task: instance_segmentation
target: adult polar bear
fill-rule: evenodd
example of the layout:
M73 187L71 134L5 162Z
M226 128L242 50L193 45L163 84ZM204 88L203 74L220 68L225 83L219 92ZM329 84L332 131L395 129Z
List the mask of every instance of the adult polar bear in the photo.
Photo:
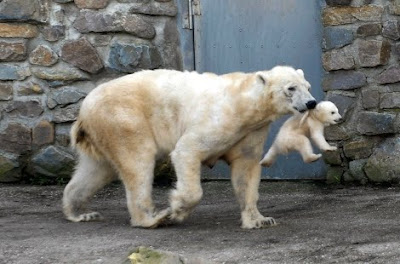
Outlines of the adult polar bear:
M125 186L128 206L132 226L155 227L166 219L181 221L186 218L202 197L202 192L200 174L201 164L211 165L221 158L231 165L233 186L241 208L242 228L258 228L275 224L275 219L261 215L257 208L258 192L261 168L259 164L270 123L286 113L315 108L316 102L309 92L310 84L305 80L303 72L286 66L277 66L271 70L252 73L233 73L219 76L214 74L165 70L143 71L122 77L103 84L92 91L83 101L78 118L71 131L72 145L76 147L80 156L76 171L65 189L63 199L63 208L67 219L77 222L95 220L101 216L96 212L81 214L80 209L94 193L119 175ZM170 207L156 213L151 196L154 166L157 158L170 154L177 176L176 189L170 194Z

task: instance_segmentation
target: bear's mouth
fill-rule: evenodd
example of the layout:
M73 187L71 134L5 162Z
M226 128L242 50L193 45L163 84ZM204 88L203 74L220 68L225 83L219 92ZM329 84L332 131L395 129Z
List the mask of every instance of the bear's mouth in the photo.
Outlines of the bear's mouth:
M293 107L295 110L301 113L307 112L306 111L306 109L298 109L297 107Z

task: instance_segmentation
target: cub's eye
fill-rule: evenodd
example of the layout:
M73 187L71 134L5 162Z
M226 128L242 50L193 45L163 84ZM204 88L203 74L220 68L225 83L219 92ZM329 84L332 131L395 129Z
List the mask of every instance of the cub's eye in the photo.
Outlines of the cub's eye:
M333 111L330 113L333 115L336 113Z
M295 91L297 89L294 87L289 87L288 90L291 91Z

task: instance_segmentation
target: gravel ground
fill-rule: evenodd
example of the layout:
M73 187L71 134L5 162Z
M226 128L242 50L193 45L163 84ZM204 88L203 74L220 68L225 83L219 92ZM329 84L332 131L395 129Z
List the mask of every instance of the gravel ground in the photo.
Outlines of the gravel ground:
M190 259L202 259L204 263L214 262L219 263L400 263L400 187L381 188L363 187L332 188L322 184L313 182L262 182L260 188L260 197L259 208L264 215L273 216L279 222L278 226L260 230L242 230L239 223L240 213L229 182L203 182L204 198L189 219L183 223L151 230L130 227L124 192L121 185L115 183L102 191L92 200L91 207L103 214L105 218L102 222L72 223L65 220L61 212L61 201L63 186L38 186L0 185L0 263L121 263L130 251L140 246L144 246L181 255ZM156 188L154 192L155 200L158 206L165 207L169 188Z

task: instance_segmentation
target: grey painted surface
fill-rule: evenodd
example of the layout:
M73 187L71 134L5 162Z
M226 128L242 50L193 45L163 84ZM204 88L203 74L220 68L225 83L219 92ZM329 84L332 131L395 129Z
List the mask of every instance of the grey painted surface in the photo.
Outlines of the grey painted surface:
M321 86L322 69L321 62L321 34L320 9L323 1L275 0L201 0L201 16L195 16L194 32L195 40L195 62L196 70L200 72L212 72L220 74L237 71L249 72L268 69L279 64L290 65L304 70L306 77L312 86L312 92L318 101L324 98ZM286 179L323 178L327 168L322 160L312 164L304 164L298 153L280 157L275 165L269 169L263 169L263 178ZM221 163L212 170L205 169L204 173L207 178L224 178L229 177L229 167ZM272 125L265 150L268 149L283 120L280 120Z
M182 59L183 68L184 70L193 71L194 69L194 46L193 30L189 29L187 24L188 22L189 0L174 0L178 7L177 24L180 37L180 47Z

